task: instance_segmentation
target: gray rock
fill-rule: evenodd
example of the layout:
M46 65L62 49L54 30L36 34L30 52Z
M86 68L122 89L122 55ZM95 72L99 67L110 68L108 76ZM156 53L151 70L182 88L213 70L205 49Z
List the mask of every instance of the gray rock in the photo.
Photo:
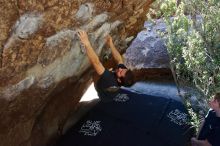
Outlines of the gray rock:
M28 38L37 31L42 24L43 19L41 15L40 14L36 14L32 13L30 14L25 14L22 16L21 17L16 23L14 27L15 29L15 36L16 34L19 38L23 39L27 39Z
M76 18L80 20L85 21L89 20L92 16L94 9L93 7L95 6L91 3L87 3L82 5L81 5L77 13L76 14Z
M128 67L133 68L139 69L142 68L170 68L169 60L169 56L164 42L164 38L161 37L158 32L165 32L166 30L166 26L164 22L160 20L156 20L155 23L151 22L145 22L145 30L141 31L138 35L136 39L132 42L131 46L127 49L125 54L124 55L126 59L126 63Z

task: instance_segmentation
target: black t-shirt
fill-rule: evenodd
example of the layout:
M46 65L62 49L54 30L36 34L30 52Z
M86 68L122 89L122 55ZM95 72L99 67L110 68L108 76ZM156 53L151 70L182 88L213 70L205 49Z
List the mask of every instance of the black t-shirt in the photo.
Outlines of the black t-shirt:
M199 138L199 140L203 140L207 139L212 145L213 146L220 146L220 117L217 117L215 112L214 110L210 110L207 115L205 119L205 122L199 134L198 140Z
M117 93L120 88L120 86L118 82L117 83L117 78L115 73L114 71L110 71L106 69L105 70L103 74L102 74L96 84L96 89L101 100L104 101L108 101L112 100L112 99ZM117 68L126 68L124 64L118 64Z

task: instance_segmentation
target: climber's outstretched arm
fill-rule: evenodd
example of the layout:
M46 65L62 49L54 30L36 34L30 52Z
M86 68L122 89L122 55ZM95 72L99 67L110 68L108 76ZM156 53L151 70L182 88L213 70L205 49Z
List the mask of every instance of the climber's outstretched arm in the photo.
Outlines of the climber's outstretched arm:
M112 38L109 34L106 38L106 42L110 48L112 53L113 57L117 64L123 64L123 58L122 57L116 48L112 40Z
M94 50L91 45L90 40L89 42L88 36L86 32L82 30L79 30L78 33L78 35L80 39L82 44L85 46L86 52L87 55L94 68L99 75L103 74L105 70L104 66L103 66Z

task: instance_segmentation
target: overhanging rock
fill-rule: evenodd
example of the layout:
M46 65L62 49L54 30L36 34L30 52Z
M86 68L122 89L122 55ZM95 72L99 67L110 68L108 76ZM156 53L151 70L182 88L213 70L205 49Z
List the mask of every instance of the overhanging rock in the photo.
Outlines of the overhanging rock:
M100 58L109 50L105 48L104 39L107 34L111 34L116 42L117 47L123 50L127 47L125 42L126 38L136 34L141 28L144 22L147 9L154 0L108 0L104 1L96 0L60 1L56 0L46 1L38 0L40 1L2 1L0 7L0 32L0 112L0 141L2 146L24 146L28 145L35 146L43 146L49 144L53 137L57 137L62 126L69 114L73 112L77 107L78 102L85 89L91 81L91 70L89 62L79 41L76 35L77 29L83 29L89 32L89 36L93 46Z

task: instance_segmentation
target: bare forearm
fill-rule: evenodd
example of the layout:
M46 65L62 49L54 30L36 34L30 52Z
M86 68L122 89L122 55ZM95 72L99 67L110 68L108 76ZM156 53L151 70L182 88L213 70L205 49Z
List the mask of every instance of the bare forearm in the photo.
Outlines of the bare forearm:
M123 62L123 58L122 57L112 42L111 44L110 42L109 46L111 50L113 57L118 64L124 63Z
M85 46L85 47L87 55L91 63L94 64L100 61L99 60L99 59L95 52L90 44L88 45Z
M85 47L86 51L86 53L89 59L97 73L100 75L104 72L105 69L101 63L93 48L92 47L88 38L88 36L86 32L82 30L79 30L78 33L78 35L82 43Z
M205 140L197 140L196 138L192 138L191 140L192 146L212 146L207 139Z
M100 75L104 72L104 68L101 63L93 48L92 48L91 44L89 44L85 46L87 55L91 63L95 69L98 74Z

